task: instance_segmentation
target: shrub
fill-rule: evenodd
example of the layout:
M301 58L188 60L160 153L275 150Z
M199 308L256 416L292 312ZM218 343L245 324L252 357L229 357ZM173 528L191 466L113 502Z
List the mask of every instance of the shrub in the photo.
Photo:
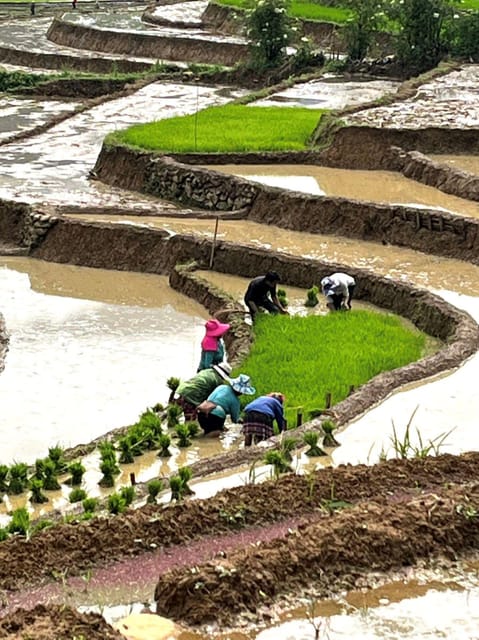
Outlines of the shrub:
M471 61L479 61L479 11L474 12L461 14L456 13L448 23L446 29L448 43L450 51L454 57L466 58Z
M248 11L246 21L247 29L246 33L250 44L250 49L253 66L260 70L277 66L284 60L286 53L286 48L290 42L292 37L291 19L288 15L288 9L289 3L285 0L256 0L252 9Z
M346 24L345 31L348 59L355 61L360 61L364 59L375 42L376 36L379 31L384 20L382 9L382 0L347 0L346 5L353 14Z

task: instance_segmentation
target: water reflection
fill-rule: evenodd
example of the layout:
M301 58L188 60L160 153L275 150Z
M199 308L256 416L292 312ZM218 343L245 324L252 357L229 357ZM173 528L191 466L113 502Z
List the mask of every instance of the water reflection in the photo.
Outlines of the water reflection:
M251 180L269 185L312 194L332 196L388 204L397 204L442 210L465 216L479 217L479 204L444 193L436 189L405 177L400 173L389 171L350 170L308 165L223 165L207 167L225 173L245 177Z
M46 453L48 447L58 442L65 446L87 442L115 427L134 423L144 408L167 398L166 379L171 375L185 378L195 372L205 313L201 306L169 289L165 278L81 268L21 259L10 259L1 261L0 276L1 306L11 336L5 371L0 377L0 446L2 463L8 463L15 459L30 462ZM67 297L74 294L75 282L79 284L79 294L84 299ZM33 289L28 273L32 273L32 281L37 290ZM116 279L116 286L111 289L112 278ZM43 293L43 289L57 294Z

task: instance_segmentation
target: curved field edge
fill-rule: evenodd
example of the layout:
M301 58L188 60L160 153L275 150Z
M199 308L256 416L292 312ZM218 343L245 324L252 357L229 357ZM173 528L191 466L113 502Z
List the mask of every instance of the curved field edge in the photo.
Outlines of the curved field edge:
M407 284L375 276L371 272L339 264L300 258L221 241L216 247L213 267L216 271L250 277L272 269L282 273L284 281L293 286L307 288L332 271L349 271L358 281L357 297L409 319L421 330L445 342L444 347L434 354L401 368L378 375L333 408L337 426L343 426L382 400L400 386L458 366L478 349L479 341L479 327L470 316L430 293ZM186 267L176 267L177 263L196 260L199 266L209 264L212 242L186 235L169 236L166 231L122 226L103 223L89 223L43 215L42 222L48 221L29 249L29 254L35 258L84 266L164 274L169 274L171 286L199 302L211 313L219 314L232 324L228 346L230 352L235 354L231 364L238 365L248 353L252 338L251 330L244 322L244 311L241 305ZM264 454L253 447L220 455L192 464L192 471L196 477L233 467L260 457ZM35 218L31 208L13 205L8 227L8 210L4 211L5 228L16 241L23 237ZM291 432L299 435L308 430L320 428L321 419L316 419ZM270 447L277 447L277 438L267 442ZM72 450L78 455L83 447L76 447Z

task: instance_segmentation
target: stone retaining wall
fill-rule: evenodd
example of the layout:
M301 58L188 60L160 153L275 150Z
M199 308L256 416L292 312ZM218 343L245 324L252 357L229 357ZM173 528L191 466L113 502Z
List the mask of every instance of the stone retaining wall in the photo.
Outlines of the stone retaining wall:
M394 169L402 172L404 176L436 188L446 193L470 200L479 201L479 176L436 161L417 151L407 152L397 147L391 147L391 163Z
M129 60L124 58L88 57L83 56L79 53L76 57L74 54L51 53L39 52L15 49L8 47L0 46L0 62L17 65L47 69L55 69L61 71L66 69L85 72L108 73L115 71L123 73L138 72L142 72L151 69L152 64L144 62Z
M120 147L103 145L94 170L100 179L112 184L209 209L225 207L248 207L248 219L289 229L313 233L330 234L409 247L425 252L479 263L479 220L457 216L442 211L422 209L398 205L389 205L305 194L252 183L242 179L195 166L178 163L167 157ZM231 157L224 153L222 162L232 162ZM265 158L265 154L258 154L258 158Z
M59 45L114 54L121 54L137 57L150 58L154 60L180 60L198 63L215 64L222 64L230 67L247 58L247 44L183 37L163 36L147 32L121 32L94 28L68 22L55 18L52 23L47 33L47 38Z

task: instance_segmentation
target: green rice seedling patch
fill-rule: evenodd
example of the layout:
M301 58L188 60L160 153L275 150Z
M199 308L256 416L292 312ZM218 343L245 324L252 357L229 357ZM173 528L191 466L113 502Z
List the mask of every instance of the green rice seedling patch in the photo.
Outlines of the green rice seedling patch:
M289 107L258 107L234 104L209 108L196 114L136 125L125 130L111 134L107 140L145 149L166 152L236 152L257 151L306 150L310 137L325 110Z
M295 425L297 409L301 408L304 415L315 409L325 409L326 395L330 392L333 405L342 400L349 394L351 386L358 387L380 373L400 367L417 360L423 355L426 347L426 335L405 325L404 320L397 316L369 311L334 312L325 316L259 316L255 322L255 340L249 355L239 369L250 375L258 395L280 390L286 397L286 416L290 427ZM243 399L243 403L250 401L249 397Z
M347 9L342 7L321 5L315 2L309 2L297 0L292 0L289 7L289 15L294 18L336 23L341 24L346 22L352 13ZM249 8L250 4L249 0L217 0L217 4L233 7L237 9L245 9Z

